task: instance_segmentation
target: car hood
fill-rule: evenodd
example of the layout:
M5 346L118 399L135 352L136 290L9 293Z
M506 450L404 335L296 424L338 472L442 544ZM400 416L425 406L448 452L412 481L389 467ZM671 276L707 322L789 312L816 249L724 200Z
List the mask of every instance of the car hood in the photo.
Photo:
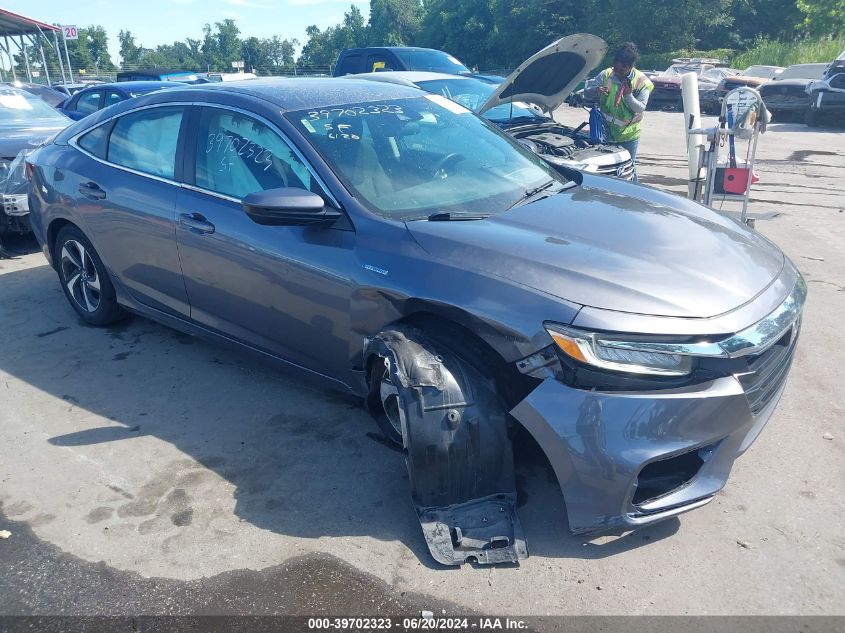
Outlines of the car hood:
M670 84L681 84L681 79L679 75L659 75L651 78L651 80L654 84L656 82Z
M577 304L630 313L689 318L705 318L723 314L751 301L776 279L785 264L782 252L760 235L700 205L672 195L620 181L585 175L583 185L478 221L409 221L408 229L423 249L442 262L530 287Z
M23 149L33 149L44 141L69 125L72 121L62 118L63 119L50 120L25 128L0 126L0 157L9 158L15 157Z
M737 75L725 79L724 81L726 81L736 85L743 85L751 87L757 87L771 80L769 79L754 77L749 77Z
M607 43L597 36L586 34L576 34L559 39L536 53L526 60L501 83L486 102L478 111L478 115L498 105L512 101L523 102L536 105L545 112L552 112L564 103L573 90L603 58L607 50Z
M761 90L767 90L776 89L780 87L799 87L804 88L814 81L811 79L797 78L795 79L791 79L772 81L768 81L761 85Z

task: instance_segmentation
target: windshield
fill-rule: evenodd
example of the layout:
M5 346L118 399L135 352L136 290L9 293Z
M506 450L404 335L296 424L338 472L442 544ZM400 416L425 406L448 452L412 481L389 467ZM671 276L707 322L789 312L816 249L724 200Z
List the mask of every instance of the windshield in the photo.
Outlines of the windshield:
M712 68L711 66L691 65L676 64L669 67L663 74L671 76L678 76L692 72L701 75L704 70Z
M790 66L777 76L777 80L792 79L803 79L814 80L822 78L827 67L827 64L801 64L803 65Z
M65 125L68 121L48 104L40 98L25 92L9 89L0 89L0 125L6 126L23 124L36 125Z
M553 181L565 183L566 179L545 162L469 111L439 95L430 95L379 102L353 103L314 110L292 112L285 114L321 155L340 179L362 204L383 216L403 220L427 217L434 213L485 215L506 210L529 190Z
M701 74L701 79L717 82L726 77L738 74L739 71L731 69L719 68L715 68L708 70Z
M418 82L416 85L429 92L441 95L458 103L474 112L478 112L497 88L496 85L475 79L455 77L457 78L431 80ZM503 104L490 109L482 115L493 121L504 121L513 118L528 117L532 119L544 119L525 104L520 102L514 102L512 110L510 104Z
M417 71L439 72L449 74L469 74L472 72L456 58L442 51L430 50L398 50L394 53L407 65L408 70Z
M780 68L769 66L751 66L743 72L743 76L750 77L767 79L771 79L778 75L781 70Z

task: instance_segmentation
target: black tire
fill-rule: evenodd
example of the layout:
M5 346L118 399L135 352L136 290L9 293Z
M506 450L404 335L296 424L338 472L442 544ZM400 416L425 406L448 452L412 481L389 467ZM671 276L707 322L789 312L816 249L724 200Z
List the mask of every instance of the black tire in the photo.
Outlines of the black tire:
M106 269L93 246L88 239L77 227L71 225L63 227L58 233L53 250L56 269L59 276L63 291L71 306L86 323L97 326L109 325L122 319L126 315L117 302L115 291Z
M818 112L812 108L808 108L805 112L805 124L810 127L817 127L820 125Z

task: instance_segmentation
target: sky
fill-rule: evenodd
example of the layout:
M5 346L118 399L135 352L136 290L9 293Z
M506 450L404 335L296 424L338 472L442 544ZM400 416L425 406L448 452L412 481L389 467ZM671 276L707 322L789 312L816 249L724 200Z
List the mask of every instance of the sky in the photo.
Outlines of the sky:
M114 63L118 62L119 43L116 36L120 30L131 30L137 44L149 48L190 38L202 39L202 24L219 22L227 18L235 19L243 37L255 36L260 38L278 35L283 38L296 38L304 45L306 27L315 23L320 29L339 23L351 4L357 4L366 18L369 13L369 0L91 0L37 0L3 0L2 8L43 22L82 27L94 24L103 26L109 35L109 51Z

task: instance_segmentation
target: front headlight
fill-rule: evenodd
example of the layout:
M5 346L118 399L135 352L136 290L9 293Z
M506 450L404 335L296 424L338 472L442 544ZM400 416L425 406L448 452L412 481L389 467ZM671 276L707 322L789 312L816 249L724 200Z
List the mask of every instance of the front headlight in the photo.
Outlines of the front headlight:
M692 372L692 357L686 354L652 351L654 345L644 342L641 346L634 342L627 341L623 343L601 338L597 334L583 331L556 324L546 323L545 327L560 351L570 358L581 363L605 370L638 374L665 376L685 376Z
M591 166L589 163L581 162L558 156L543 156L544 160L557 165L561 165L567 167L581 171L587 171Z

